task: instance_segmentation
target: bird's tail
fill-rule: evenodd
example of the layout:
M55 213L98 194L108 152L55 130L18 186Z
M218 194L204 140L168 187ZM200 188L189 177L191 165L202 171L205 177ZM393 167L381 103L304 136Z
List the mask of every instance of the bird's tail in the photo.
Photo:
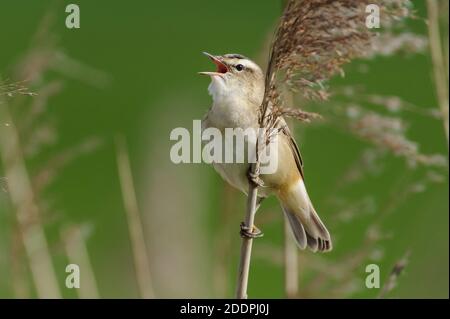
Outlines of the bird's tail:
M332 245L331 238L327 229L316 212L308 196L303 180L299 179L297 182L279 193L279 199L285 214L290 224L294 236L298 245L301 249L305 249L307 247L314 252L318 251L323 252L332 251Z

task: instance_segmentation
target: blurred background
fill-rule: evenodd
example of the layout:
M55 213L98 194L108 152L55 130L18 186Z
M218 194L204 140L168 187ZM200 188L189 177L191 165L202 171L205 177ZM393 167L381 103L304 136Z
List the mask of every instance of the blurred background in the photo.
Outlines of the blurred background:
M131 298L144 297L173 298L225 298L233 297L240 249L239 224L245 213L245 196L226 185L208 164L173 164L169 158L171 129L178 127L192 128L192 119L201 119L212 102L206 90L210 80L195 73L211 69L211 63L200 52L244 54L264 65L270 38L282 10L282 1L133 1L79 0L81 26L78 30L65 28L67 1L1 0L0 5L0 137L2 157L0 164L0 298L77 297ZM345 68L346 76L333 79L330 85L336 92L327 103L310 103L304 108L322 114L325 119L309 124L296 124L294 131L304 157L307 188L316 208L335 239L333 252L323 255L297 250L285 245L284 221L278 204L274 198L265 201L255 219L266 235L254 243L248 294L253 298L376 298L448 298L449 268L448 146L435 88L435 70L428 43L427 1L413 1L416 17L407 21L391 46L382 45L383 52L369 59L354 61ZM448 4L441 0L437 17L444 49L448 55ZM81 265L81 289L68 289L65 285L68 263ZM381 276L381 289L368 289L365 285L367 264L378 264ZM285 282L286 259L292 268L288 286Z

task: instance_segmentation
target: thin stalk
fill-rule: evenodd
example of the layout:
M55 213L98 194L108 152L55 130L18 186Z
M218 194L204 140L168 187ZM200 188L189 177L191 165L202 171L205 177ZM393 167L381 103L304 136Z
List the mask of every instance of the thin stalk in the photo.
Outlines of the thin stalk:
M236 292L236 298L241 299L247 299L247 290L250 266L252 247L253 239L251 238L243 237L242 239L240 260L238 274L238 280ZM254 219L256 211L257 196L258 190L257 185L249 181L249 188L247 202L247 208L245 220L245 225L248 229L252 229L254 225ZM258 167L259 165L258 160L255 164L251 165L251 171L254 173L259 171Z
M0 154L8 183L8 192L15 210L19 228L32 275L38 298L61 298L61 295L44 231L40 221L39 208L35 201L35 197L30 179L27 171L23 154L20 144L19 134L14 124L5 99L0 94Z
M228 273L229 264L228 259L231 249L231 238L227 235L230 229L230 217L235 208L236 198L236 194L231 187L224 183L222 187L221 203L221 209L219 215L219 223L221 226L219 229L219 236L216 237L217 241L215 245L216 259L214 270L214 285L216 294L220 299L228 293L228 283L229 282Z
M26 271L26 265L24 261L24 249L22 241L22 237L21 232L17 224L13 228L12 234L11 245L11 275L10 280L14 297L18 299L30 299L30 290L28 278Z
M437 0L427 0L428 16L428 29L430 50L433 66L433 72L436 91L439 105L444 126L445 133L447 141L447 146L449 146L449 101L448 97L447 70L444 58L444 54L442 48L441 38L439 28L439 9Z
M241 299L248 299L247 290L253 239L244 236L242 239L240 260L239 264L237 288L236 289L236 298ZM256 211L258 187L249 177L249 187L247 203L247 208L244 226L252 230L254 226L254 219ZM255 180L259 178L260 169L259 154L260 150L267 140L267 136L264 134L258 134L255 149L256 161L250 167L250 174L255 177ZM259 120L260 128L266 129L268 112L271 106L266 96L261 106L261 116ZM267 73L266 76L266 89L267 87L267 83L272 83L275 75ZM272 67L273 63L272 56L269 58L268 69L269 71Z
M271 45L265 79L265 86L266 90L262 104L260 107L259 127L264 130L270 127L268 119L272 106L268 92L275 82L275 58L278 54L278 50L276 46L276 39L280 37L281 28L278 26L274 40ZM241 299L246 299L249 273L252 247L253 242L252 238L242 237L241 252L238 274L238 280L236 292L236 298ZM247 204L247 208L244 226L248 229L253 229L258 195L258 185L249 179L249 187ZM260 168L259 153L269 139L268 135L262 134L258 134L255 150L256 160L250 167L250 174L254 176L255 180L259 179ZM288 0L285 5L283 16L288 12L291 3L293 5L295 0Z
M98 299L99 295L95 276L86 245L85 239L79 226L74 226L62 233L65 249L69 262L79 266L82 272L80 287L77 291L79 298L84 299Z
M116 140L117 160L121 189L127 217L131 243L138 286L142 297L145 298L154 298L153 282L151 276L149 260L146 247L144 234L136 197L130 163L125 140L122 136L118 136Z
M285 293L287 298L294 298L298 297L298 277L299 273L298 264L298 248L293 240L290 228L289 221L284 217L284 252L285 282Z

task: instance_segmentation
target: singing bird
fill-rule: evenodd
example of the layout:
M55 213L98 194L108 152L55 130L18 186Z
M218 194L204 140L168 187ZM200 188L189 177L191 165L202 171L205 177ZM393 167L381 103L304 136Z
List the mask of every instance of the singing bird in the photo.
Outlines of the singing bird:
M275 195L278 199L290 225L298 246L302 249L308 248L314 252L319 251L324 252L332 250L332 242L328 231L316 212L307 193L304 181L303 164L299 149L284 119L280 118L278 122L279 135L278 140L278 163L274 174L260 174L263 184L258 193L258 206L265 197ZM264 73L256 63L240 54L228 54L217 56L204 52L214 63L217 68L215 72L200 72L200 74L211 76L211 81L208 90L214 102L202 122L202 129L211 128L216 128L223 132L228 128L256 129L259 127L258 120L258 110L263 100L265 90ZM249 180L248 175L249 163L219 163L213 162L213 166L226 182L247 194ZM245 234L251 237L252 232Z

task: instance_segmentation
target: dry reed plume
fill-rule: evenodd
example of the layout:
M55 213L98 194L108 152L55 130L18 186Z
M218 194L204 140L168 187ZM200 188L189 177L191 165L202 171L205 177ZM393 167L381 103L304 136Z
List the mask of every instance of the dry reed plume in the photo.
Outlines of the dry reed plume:
M370 30L365 24L367 16L365 8L366 4L360 1L352 0L331 1L327 0L289 0L286 5L270 49L265 82L266 91L260 110L259 123L262 128L266 128L268 132L277 127L280 116L291 117L301 121L307 121L320 117L316 113L312 113L286 106L282 92L286 88L291 91L298 92L307 100L328 100L329 92L326 82L333 76L337 74L344 74L342 66L354 59L371 56L378 47L375 41L378 34ZM251 229L253 226L258 188L261 184L259 177L259 167L258 154L264 146L268 144L271 136L266 135L258 140L256 154L257 161L251 168L251 172L254 177L249 184L247 207L245 226ZM403 19L411 14L409 1L405 0L385 1L381 0L373 2L379 5L380 10L381 24L389 28L394 25L394 21ZM246 298L252 246L252 238L243 238L242 242L236 294L236 298Z

